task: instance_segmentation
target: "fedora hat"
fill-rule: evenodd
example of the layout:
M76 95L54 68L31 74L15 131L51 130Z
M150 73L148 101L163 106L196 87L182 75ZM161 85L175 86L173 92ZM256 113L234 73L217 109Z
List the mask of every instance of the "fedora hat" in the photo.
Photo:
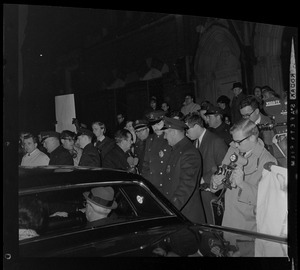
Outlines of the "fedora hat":
M117 203L114 199L114 191L112 187L96 187L98 188L94 188L89 192L84 192L83 195L86 199L87 200L96 205L101 207L109 209L113 209L117 208L118 204Z

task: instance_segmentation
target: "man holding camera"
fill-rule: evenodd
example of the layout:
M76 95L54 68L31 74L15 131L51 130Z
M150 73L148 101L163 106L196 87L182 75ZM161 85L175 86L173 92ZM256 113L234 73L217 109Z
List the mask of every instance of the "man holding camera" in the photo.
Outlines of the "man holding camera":
M213 175L211 179L211 191L215 192L221 189L226 184L227 189L225 193L225 210L222 222L222 226L257 232L255 215L256 211L257 196L258 184L262 177L262 173L264 166L267 162L273 162L277 164L276 160L266 149L262 140L259 137L259 131L255 123L249 119L242 119L234 124L230 130L233 140L222 162L225 167L232 164L231 158L234 153L238 156L231 173L228 184L223 182L224 178L223 174L217 175ZM239 249L241 256L254 256L254 242L247 241L238 236L234 237L226 233L227 239L231 244L236 245Z

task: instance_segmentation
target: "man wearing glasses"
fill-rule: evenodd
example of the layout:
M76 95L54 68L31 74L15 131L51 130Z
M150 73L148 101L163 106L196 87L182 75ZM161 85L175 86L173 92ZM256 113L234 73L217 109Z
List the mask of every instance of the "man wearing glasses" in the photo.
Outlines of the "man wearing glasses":
M234 228L256 232L257 228L255 215L256 211L257 195L258 184L262 177L262 173L265 163L272 162L277 163L276 159L266 149L263 142L259 137L259 130L255 123L249 119L242 119L233 125L230 130L233 140L222 162L225 165L229 165L231 156L236 153L238 157L237 161L235 162L236 166L233 170L230 177L230 182L231 186L225 191L225 210L222 222L222 226L232 227ZM246 241L239 236L235 237L226 234L227 240L238 247L241 256L254 256L254 242ZM225 175L213 175L211 179L211 191L214 192L224 187L223 180ZM246 165L242 166L238 159L242 160L246 159Z
M267 116L261 113L260 109L259 108L259 103L256 97L254 96L247 96L247 97L242 100L241 100L239 108L243 119L249 119L255 123L258 127L261 125L270 124L272 123L271 119ZM275 133L271 130L260 130L260 128L259 127L260 134L259 132L259 136L263 141L268 151L273 155L272 143L272 139Z

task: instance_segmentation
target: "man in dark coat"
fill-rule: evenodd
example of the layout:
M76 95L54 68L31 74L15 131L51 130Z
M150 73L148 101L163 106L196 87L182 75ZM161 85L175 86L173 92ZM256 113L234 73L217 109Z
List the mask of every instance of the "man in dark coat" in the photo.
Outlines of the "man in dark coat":
M142 168L141 175L152 183L156 188L162 192L163 184L163 180L166 173L166 163L171 153L171 148L168 143L164 138L164 132L161 130L164 125L163 119L165 112L161 110L157 110L149 113L146 115L147 119L153 130L153 134L150 134L146 140L145 153L144 160Z
M72 156L68 150L63 147L60 143L60 133L53 131L47 131L45 132L41 132L41 142L47 151L50 155L49 165L74 165L73 157Z
M214 133L220 137L224 139L224 141L228 147L232 140L232 137L230 133L230 126L224 122L224 116L221 108L214 106L212 106L206 111L205 116L207 116L207 122L209 126L208 130Z
M232 100L231 107L232 124L236 123L238 120L242 119L242 116L239 109L239 105L242 99L243 99L247 96L243 93L243 87L241 83L239 82L235 82L237 83L233 83L232 91L233 91L234 96Z
M78 132L77 136L78 138L78 142L80 146L83 150L78 166L100 167L101 162L100 161L100 156L96 148L92 145L93 132L87 129L81 128Z
M129 154L130 148L131 150L132 140L132 135L129 130L123 129L116 131L115 138L116 143L113 148L106 155L103 161L103 167L105 168L109 168L125 170L130 170L131 167L128 161L128 158L132 158Z
M185 118L186 125L188 126L187 135L190 139L194 141L194 146L200 151L202 158L202 175L200 185L200 192L205 212L206 222L210 224L214 224L213 214L210 203L213 198L216 198L216 195L209 190L211 177L217 168L221 164L226 153L227 153L228 147L222 138L211 132L204 127L203 120L200 116L196 115L192 115Z
M186 126L183 121L177 119L165 117L164 120L165 124L164 128L164 137L172 148L171 156L167 162L166 172L163 183L163 193L190 221L197 223L205 223L205 217L198 189L199 189L199 184L202 168L202 159L199 151L194 147L192 143L185 135Z

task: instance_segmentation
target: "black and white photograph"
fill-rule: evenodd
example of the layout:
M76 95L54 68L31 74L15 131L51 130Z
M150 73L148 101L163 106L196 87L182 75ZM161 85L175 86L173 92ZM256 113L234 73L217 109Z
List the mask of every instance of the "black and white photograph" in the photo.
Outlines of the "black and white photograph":
M3 3L3 269L80 269L85 266L97 267L98 262L109 269L151 269L162 266L183 269L212 265L209 269L225 266L241 269L297 269L298 265L298 100L298 27L293 21L268 18L255 13L248 17L240 13L200 9L187 12L172 9L104 8L96 6L17 4ZM181 261L164 257L181 257Z

